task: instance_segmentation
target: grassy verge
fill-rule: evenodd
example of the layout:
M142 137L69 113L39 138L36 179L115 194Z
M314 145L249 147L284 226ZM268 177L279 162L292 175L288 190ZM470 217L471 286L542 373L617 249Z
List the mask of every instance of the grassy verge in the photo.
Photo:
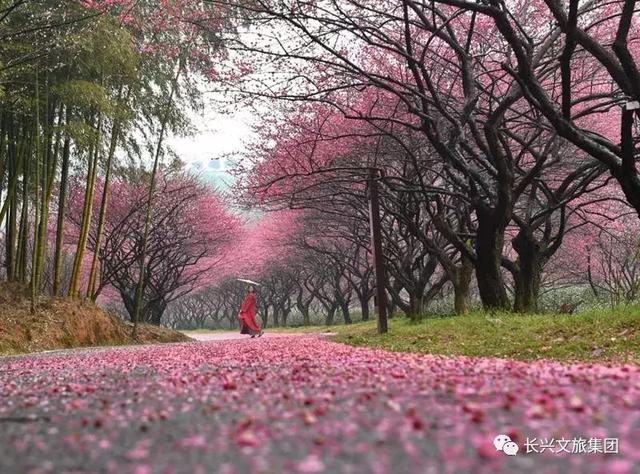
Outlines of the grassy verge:
M492 316L482 313L444 318L428 318L415 324L404 318L395 318L390 321L389 334L379 335L376 331L375 322L361 323L348 326L336 326L328 329L337 333L336 340L350 345L380 348L387 350L452 355L499 357L527 360L547 358L569 361L604 361L640 363L640 307L627 307L609 311L590 312L574 315L524 315L504 313Z

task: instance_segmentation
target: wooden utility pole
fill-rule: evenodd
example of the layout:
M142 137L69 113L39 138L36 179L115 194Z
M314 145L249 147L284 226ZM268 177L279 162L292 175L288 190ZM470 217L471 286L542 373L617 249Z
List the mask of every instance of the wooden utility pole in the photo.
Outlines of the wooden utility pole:
M370 169L368 181L371 241L371 245L376 281L376 302L378 329L378 333L382 334L388 332L386 292L386 274L382 251L382 242L379 199L378 188L378 170Z

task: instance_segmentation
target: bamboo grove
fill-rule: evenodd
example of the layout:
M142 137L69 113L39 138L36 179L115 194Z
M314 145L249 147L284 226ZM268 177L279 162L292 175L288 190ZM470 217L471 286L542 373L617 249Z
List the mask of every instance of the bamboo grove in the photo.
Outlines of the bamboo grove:
M166 133L184 130L189 125L183 111L198 102L198 92L181 72L186 70L184 32L173 28L152 28L141 13L139 23L128 25L121 14L88 7L80 2L0 1L0 221L4 230L4 255L2 259L5 279L29 287L33 309L40 294L93 300L100 271L100 248L109 201L109 190L115 175L132 181L148 183L146 222L148 228L156 176L161 168L170 168L163 143ZM67 220L70 186L74 183L82 187L82 213L79 225L72 228ZM177 43L179 54L164 54L161 61L150 45ZM144 251L139 261L139 288L135 298L143 298ZM137 2L142 11L152 12L156 2ZM93 253L88 248L90 231L97 235ZM215 39L205 45L213 48Z

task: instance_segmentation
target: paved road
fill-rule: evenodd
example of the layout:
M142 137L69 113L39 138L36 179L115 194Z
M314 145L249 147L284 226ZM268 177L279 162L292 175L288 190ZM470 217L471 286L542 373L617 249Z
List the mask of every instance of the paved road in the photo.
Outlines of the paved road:
M640 473L640 370L636 367L561 364L548 362L524 363L494 359L451 358L391 353L343 346L317 336L292 336L104 349L0 359L0 473L8 473L288 473L522 473ZM493 447L496 434L508 434L521 450L511 457ZM603 438L618 438L618 454L601 454ZM529 447L545 453L525 453L527 437ZM539 439L554 447L541 449Z
M245 340L251 339L251 337L237 332L198 332L185 331L184 334L191 338L201 342L216 341ZM277 333L265 332L259 339L269 339L287 337L297 337L314 335L320 337L329 336L335 334L330 332L314 334L304 333Z

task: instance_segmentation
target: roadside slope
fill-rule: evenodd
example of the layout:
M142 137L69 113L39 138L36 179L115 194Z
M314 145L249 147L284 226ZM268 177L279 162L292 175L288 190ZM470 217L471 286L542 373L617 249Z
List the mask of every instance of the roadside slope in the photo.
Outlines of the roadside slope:
M91 346L114 345L159 342L185 342L191 340L186 335L169 329L144 324L140 325L138 340L131 338L131 325L114 315L108 313L93 304L54 298L41 298L38 302L35 313L31 314L28 293L23 286L13 284L2 284L0 288L0 355L25 353L56 349Z

